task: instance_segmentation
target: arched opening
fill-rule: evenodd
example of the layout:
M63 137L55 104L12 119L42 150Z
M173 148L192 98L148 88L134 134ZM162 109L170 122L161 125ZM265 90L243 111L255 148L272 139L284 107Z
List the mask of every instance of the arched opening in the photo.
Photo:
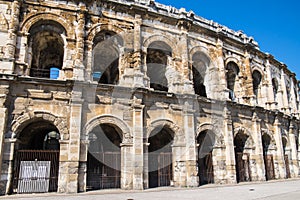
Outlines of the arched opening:
M286 99L287 97L287 101L290 105L291 101L291 85L289 81L286 81L286 89L287 95Z
M168 81L165 74L166 74L166 70L168 63L168 57L172 57L172 51L171 47L164 42L160 41L157 41L150 44L147 50L147 56L146 60L147 66L147 75L150 79L150 87L154 89L155 90L164 91L168 92Z
M15 162L13 186L13 190L19 193L50 192L56 192L58 187L59 158L59 149L60 151L59 137L60 137L58 129L52 124L44 120L40 120L29 124L20 133L18 138L19 142L17 145L15 155Z
M123 39L115 33L110 31L102 31L97 34L93 41L93 74L92 72L93 81L96 81L102 84L110 84L117 85L119 81L119 47L123 45Z
M166 127L162 127L154 129L150 135L148 142L150 143L148 150L148 166L149 188L159 187L166 186L170 186L171 182L173 178L172 165L172 147L173 137L174 133L170 129Z
M273 155L269 152L269 148L271 143L271 137L267 134L263 134L262 138L263 152L265 167L265 172L266 180L271 180L275 179L274 163L273 159Z
M249 153L246 153L245 149L247 140L248 140L248 136L243 133L239 133L235 136L234 141L235 152L236 166L236 172L237 182L246 182L251 181L250 166L250 165L249 161L250 157Z
M209 184L214 183L214 176L213 161L212 154L215 141L215 136L213 132L209 130L205 130L207 131L202 131L197 138L198 154L197 159L198 167L199 185Z
M120 145L122 141L121 134L122 136L121 130L115 126L107 124L101 124L93 129L89 134L89 139L90 143L88 148L87 163L87 190L94 190L112 188L120 188L121 172L121 149Z
M29 31L30 35L29 39L29 43L28 58L29 58L28 63L31 66L30 71L30 76L35 77L57 79L59 76L59 70L61 70L63 65L64 51L64 42L62 36L60 35L65 34L64 28L58 23L54 21L40 21L31 27Z
M254 70L253 74L252 72L253 86L253 92L256 97L257 101L258 99L259 96L258 96L260 88L261 80L262 80L262 76L260 72L256 70Z
M284 137L282 138L283 152L284 157L286 172L286 178L291 178L289 163L289 156L287 150L287 146L288 142L286 138Z
M237 75L238 76L240 70L237 64L231 61L231 62L228 63L226 67L227 73L226 72L227 83L227 87L229 90L229 98L232 100L236 99L235 98L236 81L236 79Z
M274 97L274 101L277 101L278 85L278 82L276 78L273 78L272 80L272 84Z
M204 83L205 79L206 71L210 63L210 61L203 53L199 52L198 52L194 54L192 58L193 65L192 67L193 79L195 94L196 94L203 97L207 97L206 88Z

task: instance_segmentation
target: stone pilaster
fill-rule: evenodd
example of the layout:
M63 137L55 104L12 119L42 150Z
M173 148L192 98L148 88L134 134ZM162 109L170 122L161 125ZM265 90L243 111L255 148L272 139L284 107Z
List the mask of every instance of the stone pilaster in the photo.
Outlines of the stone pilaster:
M176 83L177 87L176 89L178 90L177 92L181 93L194 94L193 85L192 79L189 79L193 76L190 76L192 72L192 65L193 64L189 63L189 59L188 40L188 33L186 29L182 27L181 32L181 39L179 40L178 47L180 47L181 59L182 59L179 68L180 66L180 71L182 72L181 76L184 78L182 78L183 83L178 82ZM183 84L183 89L181 85L181 84Z
M121 146L121 189L129 190L133 188L133 173L134 163L134 159L133 154L134 156L134 150L133 143L129 141L125 142L127 143L122 143Z
M194 109L193 111L187 101L184 106L183 115L183 126L183 130L185 135L186 151L185 149L186 155L186 186L189 187L197 187L199 184L199 178L197 175L197 154L196 152L197 148L195 138L195 134L194 113Z
M80 86L74 86L72 94L70 109L70 119L69 136L70 134L69 140L60 143L60 170L58 185L58 192L67 193L78 193L78 182L80 150L80 135L81 131L82 111L82 102L83 104L81 88Z
M1 107L1 100L2 102L1 93L0 95L0 172L1 170L1 166L3 150L4 136L5 138L6 127L8 115L8 111L7 108L3 107Z
M266 92L267 96L266 109L276 109L277 107L277 103L275 101L275 95L274 93L272 81L271 68L270 64L269 59L266 59L266 65L265 63L266 69L266 79L267 85Z
M277 147L277 151L274 158L275 172L275 178L280 179L285 178L286 176L286 170L284 158L284 152L282 142L281 124L277 116L274 123L274 136L276 143Z
M87 188L86 189L87 184L86 179L87 181L87 158L89 142L88 140L81 140L80 143L80 154L78 176L78 191L81 192L85 192Z
M297 107L297 94L295 92L294 88L296 88L296 85L294 83L295 76L291 76L290 79L290 90L291 100L290 98L291 102L288 104L291 105L291 114L297 114L295 115L299 114L296 112L298 112Z
M179 187L186 186L187 184L186 164L186 160L184 154L185 156L186 144L183 142L185 141L177 141L172 147L172 161L173 167L172 165L173 171L173 179L174 185L175 187Z
M17 30L19 26L20 3L20 1L16 0L14 0L12 4L12 8L11 17L9 23L8 34L7 41L5 46L4 59L1 64L1 70L5 73L12 74L14 70L14 61L16 49L17 34Z
M79 12L77 15L77 19L76 36L77 39L76 44L76 54L73 73L73 78L76 80L84 80L84 72L85 66L83 65L84 45L85 18L86 7L85 6L83 3L80 3L79 6L80 11Z
M226 101L226 100L230 100L229 97L229 91L227 87L227 82L226 71L224 62L223 51L223 41L222 41L219 39L218 39L216 47L215 56L216 54L215 62L217 66L213 66L213 67L218 69L218 78L217 78L219 82L218 81L219 86L215 88L219 88L217 89L219 90L215 91L217 95L213 98ZM212 77L215 79L216 79L216 77Z
M236 183L236 167L234 145L233 125L232 122L230 109L229 111L226 105L224 108L224 132L226 151L226 169L227 173L226 180L227 178L227 183Z
M296 127L292 124L291 123L289 130L289 136L291 152L290 163L291 177L294 178L298 177L299 172L299 168L297 154L298 154L297 150L297 146L295 145L299 145L296 142Z
M15 150L18 140L15 138L8 138L10 139L5 139L4 144L5 151L2 156L3 156L2 161L3 159L2 167L6 166L4 167L7 169L3 169L3 167L1 170L6 172L6 177L3 181L2 178L1 176L1 182L4 181L3 185L4 183L4 186L6 181L6 185L5 189L3 188L5 190L5 194L9 194L13 192L12 190L14 173L14 154ZM2 186L1 184L1 188L2 190ZM5 161L5 166L4 164Z
M32 48L29 48L28 45L28 39L29 33L27 33L21 32L18 38L19 42L20 40L19 49L20 47L20 52L15 63L15 67L14 72L18 75L22 75L29 76L30 74L30 70L32 58Z
M252 126L253 136L255 147L255 155L252 155L252 156L256 162L256 174L251 175L252 181L264 181L266 176L265 177L266 170L265 172L264 162L263 151L262 138L262 134L260 124L261 120L258 117L256 113L256 112L253 113L252 122Z
M93 42L88 40L85 40L85 44L87 51L86 49L85 55L86 59L85 64L86 67L85 72L85 80L87 81L91 81L93 80L92 76L92 72L93 68L92 70L93 63L92 65L93 61L92 59L93 57Z
M245 77L244 82L244 93L243 91L244 99L244 103L251 105L256 105L256 101L255 98L256 98L253 91L253 82L251 68L250 54L246 51L244 56L245 56L244 60L243 61L244 72L243 76Z
M282 94L281 99L282 97L282 103L279 107L281 110L287 114L289 114L290 113L289 106L287 91L284 71L285 70L281 69L281 74L280 87L281 85L280 89Z
M133 52L124 52L124 54L121 59L122 67L124 70L124 74L122 74L122 76L120 80L120 85L124 86L133 87L147 87L147 83L148 81L147 79L145 66L143 66L147 63L142 61L144 61L144 57L146 57L142 51L141 46L142 48L141 39L141 33L142 19L140 15L136 14L134 21L133 42L134 47Z
M0 86L0 172L2 172L2 163L4 151L4 143L6 130L8 115L8 110L5 106L5 103L6 101L9 88L8 86ZM0 189L2 188L0 185Z
M137 190L141 190L144 189L144 179L143 175L144 163L144 137L143 116L143 110L144 106L140 104L142 102L138 100L134 100L134 102L132 106L133 108L133 136L134 152L133 157L134 157L133 178L133 189Z

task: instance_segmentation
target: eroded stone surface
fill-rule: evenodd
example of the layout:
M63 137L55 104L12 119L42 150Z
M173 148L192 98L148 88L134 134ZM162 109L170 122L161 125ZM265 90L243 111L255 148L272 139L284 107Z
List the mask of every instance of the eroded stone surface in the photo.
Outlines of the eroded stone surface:
M99 134L94 132L99 125L105 132L115 132L117 136L109 139L118 142L120 154L120 187L124 189L142 189L151 187L151 154L154 143L149 142L151 137L157 133L168 136L171 140L167 152L171 153L169 185L180 187L194 187L206 181L221 184L234 183L238 181L264 181L271 176L275 178L298 177L299 171L299 101L298 84L294 74L290 72L286 66L278 61L271 55L261 52L255 40L240 31L236 32L215 22L201 18L192 12L163 5L151 0L141 1L110 0L106 1L60 1L56 0L40 1L30 0L26 1L0 1L0 136L0 152L2 162L0 190L2 194L16 192L14 179L16 151L23 148L30 149L30 141L38 134L39 128L47 132L47 127L59 133L59 157L58 192L71 193L86 191L89 184L89 152L94 141L98 141ZM208 154L212 159L206 168L213 180L204 180L201 163ZM50 74L54 68L58 69L57 74ZM205 135L207 140L203 142L201 135Z

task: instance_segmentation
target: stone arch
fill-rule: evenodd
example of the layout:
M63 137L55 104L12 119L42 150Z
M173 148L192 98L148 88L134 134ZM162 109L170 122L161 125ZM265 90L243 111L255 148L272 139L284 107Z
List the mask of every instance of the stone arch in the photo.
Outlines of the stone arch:
M192 64L191 69L192 76L190 77L193 81L195 94L199 95L203 97L207 97L207 91L206 91L209 87L210 84L207 83L212 81L208 81L209 77L208 78L209 74L208 71L210 67L211 63L211 59L210 58L207 54L202 51L197 51L190 55L191 59L192 60L190 60Z
M254 69L252 72L252 82L253 92L256 97L256 101L258 102L258 98L260 97L261 93L261 87L263 83L263 75L260 70Z
M132 142L132 135L129 126L122 120L115 116L111 115L103 115L92 118L85 126L83 132L86 140L88 140L88 134L97 126L103 124L107 124L112 125L117 127L121 130L123 135L121 135L122 141L124 143L128 143Z
M254 141L251 135L251 134L248 129L244 129L246 128L239 126L241 127L234 128L234 138L240 134L241 134L247 137L246 142L244 146L246 148L250 149L254 149L255 147Z
M204 54L209 58L208 48L207 48L203 46L196 46L192 48L191 49L189 52L189 60L192 60L192 56L196 53L199 52L203 52L203 54Z
M68 139L68 133L69 135L66 118L60 117L59 117L49 112L41 111L35 111L31 113L26 113L22 115L13 121L12 124L11 129L13 133L13 136L18 138L20 133L21 133L24 128L31 123L40 120L44 120L51 123L52 124L59 130L61 140L65 140Z
M155 90L163 91L168 92L171 86L172 89L172 82L173 82L175 77L177 77L173 75L177 72L170 66L173 66L171 56L172 58L173 51L172 47L167 43L164 41L154 41L148 45L147 48L146 63L147 69L146 74L148 78L149 76L150 82L150 87Z
M154 35L150 37L145 40L143 44L143 48L146 49L150 46L150 44L154 42L158 42L160 41L165 43L171 47L172 51L172 53L174 53L176 49L176 45L168 38L164 36L160 35ZM144 50L145 52L147 51L145 50Z
M276 141L273 134L272 133L272 132L267 129L262 129L261 134L262 132L262 137L265 135L270 138L270 143L268 147L268 149L272 149L276 148Z
M166 127L173 131L174 135L173 134L174 142L175 143L176 143L180 141L183 141L184 137L184 133L182 129L176 124L171 120L169 119L158 119L151 122L148 129L147 130L147 141L152 131L153 131L158 127Z
M279 90L279 83L277 77L273 77L271 81L272 81L273 94L275 102L277 99L277 94Z
M93 41L93 40L96 36L96 35L102 31L108 31L115 32L115 33L120 35L120 37L123 31L124 33L124 30L118 27L111 24L98 24L91 28L92 29L88 32L87 36L87 40L89 41ZM123 40L123 37L122 38Z
M220 92L218 90L215 86L214 88L213 85L220 85L221 83L222 78L215 78L217 77L221 77L224 75L220 74L220 70L217 63L217 59L213 58L211 52L211 50L203 46L196 46L191 49L189 53L189 81L190 79L193 83L194 89L195 94L199 95L203 97L214 98L220 98L215 95Z
M236 97L236 94L235 94L239 89L240 88L239 83L239 79L238 79L241 69L236 59L234 58L228 58L225 63L226 75L227 88L229 91L229 98L234 101Z
M204 131L210 130L211 131L215 134L215 146L224 146L225 144L224 137L222 133L218 130L215 127L215 126L209 123L202 123L204 124L200 124L197 128L197 131L195 135L195 139L197 139L200 133ZM219 133L221 134L218 134Z
M27 42L28 49L25 53L29 56L26 56L26 62L28 63L30 71L30 76L34 77L47 78L51 78L51 69L56 71L54 79L56 79L60 76L58 71L63 69L65 63L64 61L66 58L66 48L67 44L66 37L66 30L64 26L60 23L55 20L51 19L40 19L40 20L31 25L30 29L28 31L29 37L28 35Z
M86 53L87 61L87 76L94 81L106 84L116 84L119 82L119 78L124 72L123 65L121 64L124 48L124 37L122 34L124 30L111 24L97 24L93 26L87 34L87 38L86 42L88 51L84 53ZM108 32L110 36L110 39L105 38ZM96 62L97 58L103 61ZM105 49L107 45L108 49ZM101 56L95 56L96 54ZM98 62L98 65L94 64Z
M54 21L58 23L65 29L66 33L66 37L71 37L73 34L73 38L74 36L72 27L64 18L59 15L51 13L41 13L43 14L39 14L33 15L24 20L23 24L21 26L20 31L24 33L28 33L31 27L39 21L43 21L48 20Z
M91 45L92 53L92 63L93 81L97 81L98 83L105 84L114 84L114 85L118 84L120 76L120 66L121 68L120 59L123 45L123 38L119 36L116 32L104 29L95 35L92 41L92 47Z
M251 70L252 74L254 71L258 71L262 76L262 81L266 80L265 79L264 73L265 74L263 70L262 70L260 66L256 65L255 65L253 66L252 66Z
M241 72L241 70L242 65L241 61L236 58L237 57L229 56L231 57L227 57L225 60L225 69L226 67L228 64L228 63L232 62L235 63L239 68Z
M290 141L287 135L282 135L282 144L284 152L288 149L290 148Z

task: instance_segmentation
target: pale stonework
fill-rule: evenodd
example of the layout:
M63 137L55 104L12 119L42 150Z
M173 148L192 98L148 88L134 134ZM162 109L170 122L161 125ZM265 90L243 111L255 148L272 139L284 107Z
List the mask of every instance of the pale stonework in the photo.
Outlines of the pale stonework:
M1 195L12 192L15 152L22 143L22 132L29 124L39 121L46 121L56 127L60 135L60 145L58 187L57 192L66 193L86 192L88 149L90 144L89 135L96 126L108 124L121 131L121 188L128 190L141 190L149 188L148 158L149 136L158 127L165 127L173 133L172 150L172 185L179 187L199 187L198 164L198 136L205 131L213 131L215 138L212 152L214 184L229 184L237 182L235 143L238 134L246 137L243 153L249 156L249 166L251 181L266 181L266 173L264 157L263 136L268 136L271 140L266 153L274 156L275 179L283 179L287 177L286 162L283 155L288 155L290 176L294 178L299 176L300 151L298 147L300 126L298 82L295 75L286 66L267 53L261 52L255 40L240 31L236 32L215 22L204 19L184 9L178 9L158 3L153 0L110 0L104 1L54 0L0 1L0 160L1 178L0 185ZM37 48L43 49L47 39L55 43L57 52L61 52L62 60L52 61L61 64L58 79L36 78L32 73L40 58L35 55ZM92 77L97 64L97 47L101 55L106 55L101 59L119 63L117 81L107 84L98 84ZM162 52L166 55L158 62L164 62L164 71L157 71L157 77L151 75L149 60ZM151 78L160 81L164 78L167 90L159 91L151 86ZM115 33L107 37L106 51L96 44L107 33ZM204 86L206 95L197 94L195 79ZM194 77L194 68L198 70L200 78ZM162 49L156 54L150 52L154 48ZM48 30L58 33L53 35L42 32ZM234 78L229 82L229 72ZM283 146L283 137L288 142ZM235 97L230 98L232 90Z

